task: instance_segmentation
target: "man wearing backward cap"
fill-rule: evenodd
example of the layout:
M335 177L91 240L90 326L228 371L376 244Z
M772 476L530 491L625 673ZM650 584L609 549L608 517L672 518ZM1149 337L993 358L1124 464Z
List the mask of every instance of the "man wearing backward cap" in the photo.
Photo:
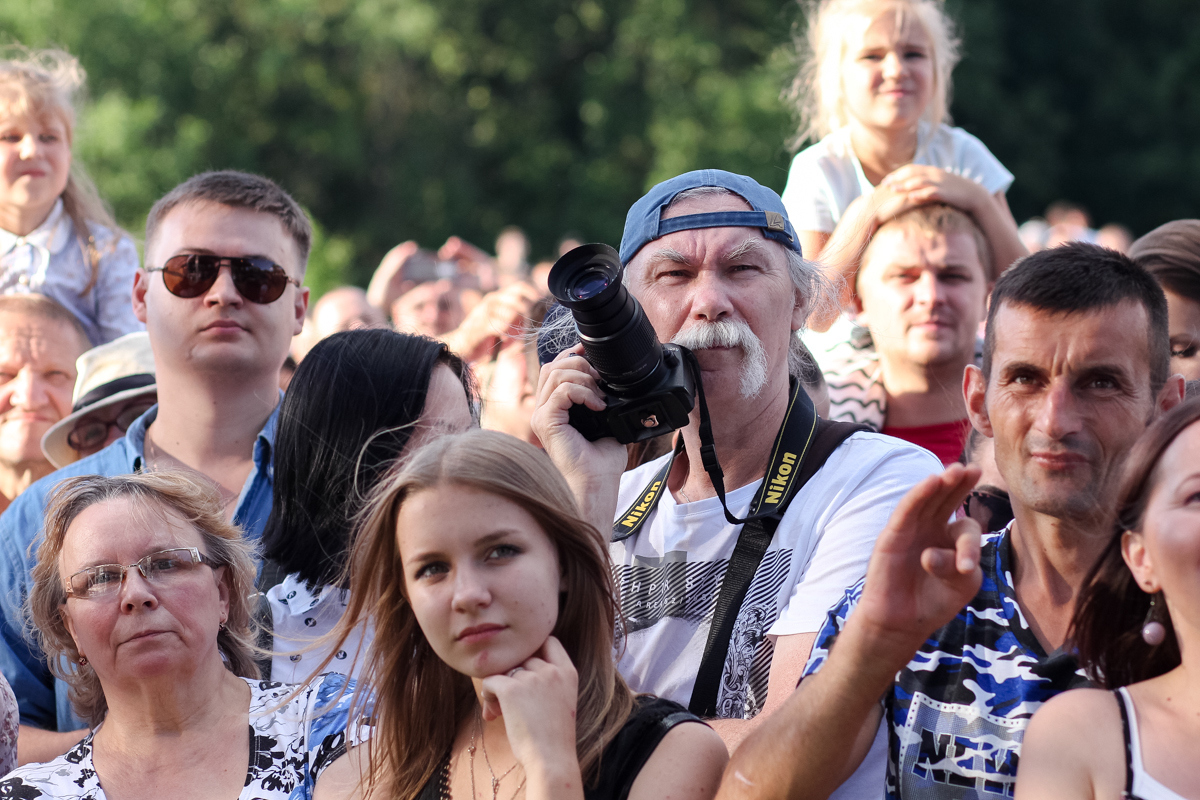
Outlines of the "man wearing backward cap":
M694 409L676 452L622 474L626 449L611 438L589 443L568 424L568 409L575 403L603 409L596 373L577 346L541 369L534 432L570 482L588 517L601 531L612 531L610 550L627 626L618 668L634 690L672 698L709 718L731 749L794 690L827 612L864 574L874 541L900 498L919 480L941 470L936 458L924 450L875 433L818 423L810 401L795 380L804 367L797 332L824 294L819 272L803 257L779 195L750 179L719 170L692 171L657 185L629 210L620 249L628 291L641 303L660 340L693 349L700 367L729 514L745 525L730 522L710 475L702 468L699 411Z

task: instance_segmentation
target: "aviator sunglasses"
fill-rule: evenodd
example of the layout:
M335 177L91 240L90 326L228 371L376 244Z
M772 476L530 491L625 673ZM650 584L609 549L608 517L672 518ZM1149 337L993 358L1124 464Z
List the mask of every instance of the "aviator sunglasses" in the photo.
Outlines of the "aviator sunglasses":
M248 301L259 304L271 304L282 295L288 283L300 288L301 282L288 276L283 267L265 258L259 257L229 257L201 254L183 254L168 259L162 267L148 268L147 272L162 271L166 289L176 296L183 298L194 298L209 290L216 281L221 267L229 265L234 286L238 293Z

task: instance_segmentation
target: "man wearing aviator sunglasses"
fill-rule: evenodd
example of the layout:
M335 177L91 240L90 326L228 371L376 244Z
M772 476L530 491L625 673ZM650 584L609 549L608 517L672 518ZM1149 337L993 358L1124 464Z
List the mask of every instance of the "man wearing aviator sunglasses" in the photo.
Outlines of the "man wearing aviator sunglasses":
M294 335L301 331L309 293L301 285L311 241L311 228L304 213L290 196L270 180L236 171L199 174L170 192L154 206L147 219L145 255L148 267L137 274L133 288L133 310L146 327L153 358L158 403L132 422L119 415L102 417L105 438L127 423L126 435L98 452L69 465L29 488L0 520L0 668L14 688L21 709L20 760L45 761L62 754L83 735L66 699L66 685L55 682L39 652L22 638L20 602L30 584L26 548L40 533L47 494L62 478L84 474L114 475L169 469L191 471L220 487L230 517L256 540L270 512L272 492L270 464L279 402L278 376ZM98 426L71 432L81 446L101 435Z

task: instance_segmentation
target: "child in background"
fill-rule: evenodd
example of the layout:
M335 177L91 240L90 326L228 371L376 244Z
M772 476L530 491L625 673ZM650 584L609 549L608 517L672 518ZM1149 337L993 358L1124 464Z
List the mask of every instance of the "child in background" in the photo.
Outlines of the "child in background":
M72 163L71 146L75 116L73 98L84 86L85 73L75 58L58 50L33 51L20 49L10 58L0 61L0 294L35 292L52 298L71 311L83 325L93 346L145 328L133 314L131 299L132 284L139 262L134 243L114 222L80 165Z
M958 59L958 41L940 0L823 0L809 8L808 57L791 90L800 105L803 121L800 140L821 139L795 156L783 198L806 257L820 260L839 291L842 308L850 304L860 255L878 225L910 208L930 202L943 202L972 215L989 240L997 275L1025 252L1004 194L1014 178L975 136L947 125L951 73ZM826 331L836 317L829 315L809 321L814 330ZM833 336L843 342L850 338L851 325L846 321Z

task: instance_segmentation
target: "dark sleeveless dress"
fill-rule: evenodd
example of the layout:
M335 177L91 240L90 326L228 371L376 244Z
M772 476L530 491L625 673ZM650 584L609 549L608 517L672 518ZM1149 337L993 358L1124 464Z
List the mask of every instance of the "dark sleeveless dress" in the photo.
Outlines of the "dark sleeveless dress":
M599 779L595 786L584 784L584 800L626 800L632 785L654 750L669 731L677 725L686 722L702 722L678 703L648 695L637 697L627 722L605 749L600 760ZM417 800L443 800L449 796L448 789L450 758L448 753L438 771L419 793Z

